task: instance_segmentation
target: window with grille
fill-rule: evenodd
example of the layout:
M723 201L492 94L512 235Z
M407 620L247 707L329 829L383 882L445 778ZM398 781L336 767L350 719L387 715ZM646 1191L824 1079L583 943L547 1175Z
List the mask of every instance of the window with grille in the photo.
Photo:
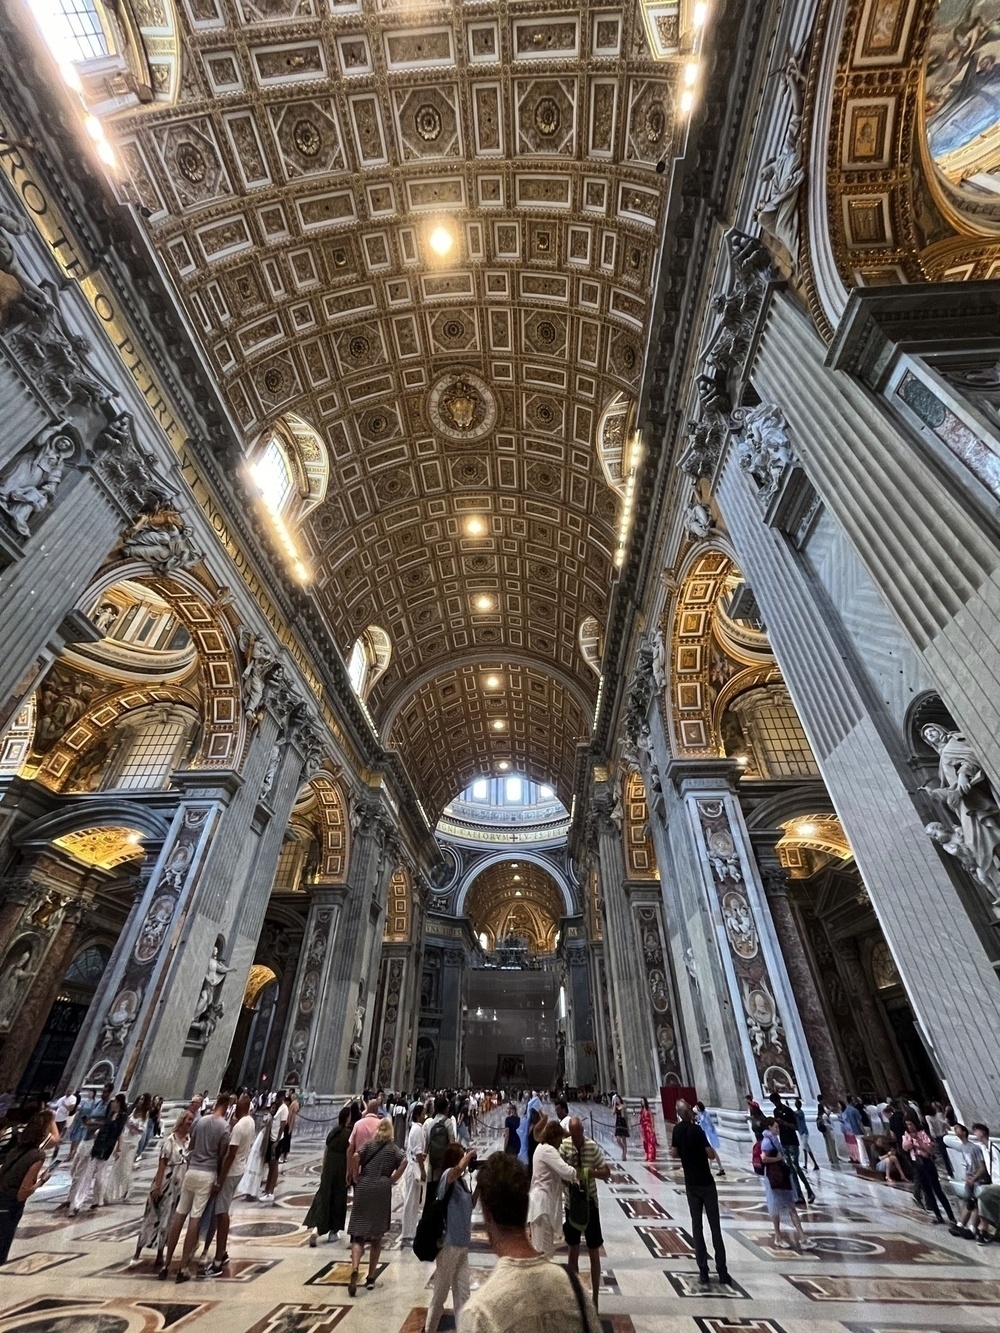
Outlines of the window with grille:
M112 788L132 790L161 788L167 784L180 744L187 732L187 725L183 719L170 719L163 722L150 722L135 732L111 783Z
M769 687L752 690L734 700L732 705L751 741L753 751L764 771L764 776L774 779L792 777L818 777L819 770L791 699L783 687Z
M253 465L253 474L267 506L273 514L283 515L296 492L295 480L287 456L273 435Z
M285 842L282 846L275 875L274 886L276 890L288 892L298 891L307 850L305 844L296 839Z
M369 656L362 638L359 638L354 644L348 664L348 673L353 689L358 696L363 699L370 665Z
M111 54L111 48L96 0L57 0L46 15L46 20L53 25L54 34L70 59L75 62L82 62L103 57Z

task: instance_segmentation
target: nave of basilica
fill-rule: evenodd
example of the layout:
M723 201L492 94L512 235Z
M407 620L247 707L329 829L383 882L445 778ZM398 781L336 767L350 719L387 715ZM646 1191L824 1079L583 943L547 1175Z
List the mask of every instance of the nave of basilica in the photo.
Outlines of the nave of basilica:
M678 1095L706 1104L737 1173L750 1171L747 1099L872 1104L901 1096L1000 1131L1000 29L992 0L419 0L7 0L0 11L0 1094L7 1108L77 1089L159 1094L173 1107L222 1089L294 1091L304 1115L285 1234L254 1214L248 1234L267 1251L231 1325L204 1294L184 1316L197 1332L319 1333L350 1314L309 1282L299 1204L339 1108L368 1089L565 1091L611 1144L608 1098L655 1107L661 1165L602 1185L607 1231L609 1333L798 1333L824 1301L824 1329L988 1328L1000 1302L1000 1253L944 1234L923 1256L924 1216L877 1175L875 1147L817 1187L831 1245L795 1263L763 1246L750 1174L727 1202L746 1311L703 1300L679 1278L687 1217L664 1151ZM0 1272L0 1331L161 1330L180 1317L112 1275L102 1293L83 1224L48 1228L60 1178L53 1173ZM416 1333L427 1294L389 1265L379 1323ZM128 1231L126 1211L95 1233L104 1277ZM849 1247L868 1209L873 1252ZM25 1312L58 1289L66 1311Z

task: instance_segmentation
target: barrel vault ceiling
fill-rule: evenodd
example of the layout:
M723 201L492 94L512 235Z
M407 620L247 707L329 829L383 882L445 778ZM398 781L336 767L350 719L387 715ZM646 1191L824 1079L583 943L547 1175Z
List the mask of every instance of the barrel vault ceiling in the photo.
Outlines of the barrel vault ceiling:
M603 472L595 442L602 412L616 395L637 393L650 299L678 125L674 104L680 64L651 59L637 7L469 2L438 8L362 0L183 0L180 12L182 64L177 102L124 114L115 124L118 151L146 217L144 224L249 446L276 418L293 411L317 428L330 453L330 488L297 534L313 572L312 585L344 654L367 624L389 633L393 656L367 702L384 744L400 749L432 820L451 796L501 758L571 795L577 744L586 741L599 681L578 648L581 621L606 618L621 501ZM660 5L660 36L676 36L677 6ZM443 259L428 244L437 226L454 238Z

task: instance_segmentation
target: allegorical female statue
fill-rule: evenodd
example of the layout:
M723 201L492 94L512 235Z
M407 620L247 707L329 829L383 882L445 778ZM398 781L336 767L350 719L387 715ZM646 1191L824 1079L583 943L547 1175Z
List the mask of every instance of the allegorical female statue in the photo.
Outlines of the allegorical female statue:
M977 754L962 733L934 724L926 724L920 734L939 755L939 785L925 787L935 798L950 818L946 831L951 834L948 840L938 835L939 825L929 825L927 831L947 851L958 859L989 892L995 906L1000 906L1000 797L983 768Z

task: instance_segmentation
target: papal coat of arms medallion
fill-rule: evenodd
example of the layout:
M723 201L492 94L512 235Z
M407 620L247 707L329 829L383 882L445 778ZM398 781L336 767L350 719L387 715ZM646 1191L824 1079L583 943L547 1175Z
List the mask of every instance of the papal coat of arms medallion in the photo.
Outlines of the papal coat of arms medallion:
M496 424L497 406L494 395L484 380L469 371L453 371L439 379L431 390L428 401L428 414L435 428L448 439L459 441L474 441L487 434Z

